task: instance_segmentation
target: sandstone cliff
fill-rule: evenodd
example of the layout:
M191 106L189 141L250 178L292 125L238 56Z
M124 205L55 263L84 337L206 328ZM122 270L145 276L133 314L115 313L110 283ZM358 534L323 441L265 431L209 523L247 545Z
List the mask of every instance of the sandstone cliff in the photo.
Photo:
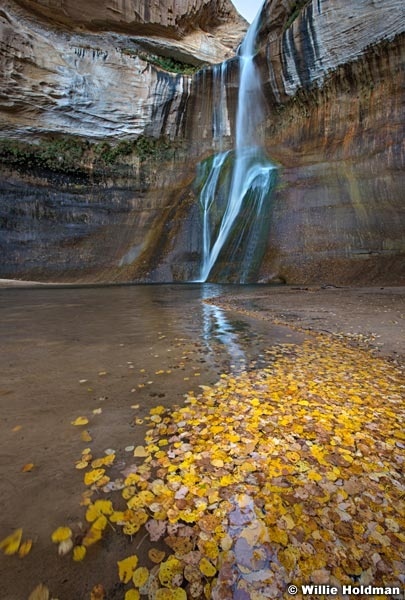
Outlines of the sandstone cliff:
M1 76L0 99L0 126L4 135L23 138L60 133L101 139L110 138L114 140L129 136L148 135L179 135L184 103L190 92L190 66L219 62L233 53L246 28L246 24L237 14L228 0L199 0L156 4L153 10L147 2L125 2L53 2L47 3L6 1L0 12L0 68ZM179 75L169 74L176 69ZM32 10L22 9L20 4Z
M265 281L274 275L293 282L371 283L405 283L404 204L404 105L403 84L405 5L395 0L380 2L335 0L331 2L309 1L289 27L285 27L287 15L272 22L268 17L280 3L272 2L266 4L267 17L263 22L261 58L264 83L271 108L267 128L266 142L268 153L283 165L283 187L275 197L267 255L263 263L261 275Z
M206 67L193 76L182 73L171 75L149 61L155 51L162 57L163 46L179 47L177 59L193 64L192 53L184 47L201 28L185 24L181 7L175 20L133 12L134 2L104 4L99 12L87 10L76 20L73 2L48 2L52 26L45 25L43 4L27 2L7 2L2 14L4 82L1 104L1 125L8 138L41 141L36 147L10 142L0 152L3 162L0 244L3 255L2 276L97 281L165 281L194 279L198 274L201 257L201 217L194 182L196 163L217 149L231 146L238 85L237 59L232 58L223 66ZM403 115L404 9L401 1L337 0L267 0L262 11L257 58L269 111L264 127L267 153L279 165L279 186L272 198L272 215L265 256L257 276L260 281L404 284L404 223L403 200L404 178ZM221 35L227 25L216 17L208 23ZM200 2L201 21L208 30L206 7L212 4ZM136 23L153 29L137 29L138 35L127 33ZM223 123L221 133L213 116L220 110ZM200 54L194 62L218 62ZM60 131L68 133L68 139L60 139Z

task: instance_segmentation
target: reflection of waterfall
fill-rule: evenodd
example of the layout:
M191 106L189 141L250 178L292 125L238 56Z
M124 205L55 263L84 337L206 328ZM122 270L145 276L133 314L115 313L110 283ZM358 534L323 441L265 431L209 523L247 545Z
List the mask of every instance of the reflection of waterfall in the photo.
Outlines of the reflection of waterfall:
M264 250L264 243L269 215L269 196L274 183L275 167L265 157L260 143L259 126L264 117L264 103L260 79L254 60L256 35L260 17L259 12L240 47L239 62L240 74L235 136L236 142L235 150L232 154L228 152L215 155L210 165L205 160L200 166L197 181L203 213L203 256L200 281L205 281L214 274L215 278L231 281L247 282L254 275ZM214 137L223 134L224 128L221 109L215 104L213 117ZM226 65L222 64L220 82L224 86ZM213 78L216 88L219 79L217 66ZM225 96L220 94L220 100L224 102Z
M217 352L216 348L212 347L213 340L218 342L225 347L235 365L234 369L244 369L247 363L247 359L244 351L239 341L239 337L225 315L225 311L219 307L211 304L202 303L203 317L203 339L207 346L207 355L215 356ZM202 288L202 299L211 298L219 293L210 286Z

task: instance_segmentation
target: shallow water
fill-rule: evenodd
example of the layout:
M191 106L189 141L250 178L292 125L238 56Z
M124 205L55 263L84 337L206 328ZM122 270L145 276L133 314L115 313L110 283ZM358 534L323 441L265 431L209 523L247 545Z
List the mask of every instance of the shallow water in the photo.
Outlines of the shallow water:
M261 360L264 347L294 334L281 327L273 327L240 315L232 314L212 305L204 304L201 300L242 290L250 290L249 286L225 286L210 284L191 284L187 285L98 286L16 289L3 289L0 293L0 308L3 352L21 344L29 344L31 350L48 347L50 353L53 346L60 353L72 347L90 348L98 353L107 348L115 354L116 348L130 347L133 362L138 361L145 366L155 366L153 351L170 351L169 346L177 341L187 344L193 344L211 368L223 367L232 370L249 367L253 361ZM158 356L166 363L166 353ZM115 360L112 354L107 361ZM86 353L86 358L95 359Z
M115 478L133 459L126 447L141 444L148 425L144 420L152 406L180 404L188 390L198 391L198 385L215 383L222 373L256 368L265 362L267 348L276 342L300 342L302 336L286 328L255 320L203 303L202 299L250 289L246 287L193 284L185 285L105 286L1 289L0 294L1 345L0 350L0 456L3 477L0 482L1 539L18 527L23 527L24 535L34 538L33 551L23 560L8 556L0 567L0 597L5 600L27 597L38 582L46 581L57 598L79 597L90 582L82 581L78 565L58 557L50 541L50 533L61 524L76 524L84 518L80 498L84 490L83 473L74 468L85 446L90 446L94 457L102 456L109 447L116 451L117 461L110 473ZM95 550L88 559L93 574L102 571L103 556ZM86 416L90 421L84 428L75 427L70 423L79 416ZM85 428L93 438L85 444L80 436ZM21 472L27 462L34 465L31 472Z

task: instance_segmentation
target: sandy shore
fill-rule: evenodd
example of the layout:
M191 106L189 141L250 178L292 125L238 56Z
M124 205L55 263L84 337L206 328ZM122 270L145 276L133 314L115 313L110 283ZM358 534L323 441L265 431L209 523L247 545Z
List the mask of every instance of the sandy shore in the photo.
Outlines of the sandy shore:
M251 289L244 293L215 298L215 304L233 310L258 318L300 329L322 332L351 341L358 345L372 349L380 355L390 359L401 365L405 365L405 287L333 288L312 287L284 286Z

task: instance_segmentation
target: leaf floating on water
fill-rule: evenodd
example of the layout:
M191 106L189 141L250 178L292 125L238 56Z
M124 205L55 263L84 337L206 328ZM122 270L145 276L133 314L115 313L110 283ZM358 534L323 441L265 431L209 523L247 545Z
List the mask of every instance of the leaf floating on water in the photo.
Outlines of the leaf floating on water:
M106 527L108 523L108 520L106 516L102 514L93 522L92 527L92 528L96 530L103 531Z
M167 561L161 563L159 569L158 576L161 584L165 587L174 587L180 576L180 586L181 584L183 567L182 562L175 557L170 556Z
M22 537L23 528L16 529L12 534L0 541L0 549L7 555L12 555L17 553L19 549Z
M106 456L92 461L91 466L94 468L98 468L104 466L109 466L113 463L115 459L115 455L113 454L107 454Z
M83 416L80 416L70 423L75 426L80 426L85 425L89 423L88 418Z
M45 585L41 583L32 591L28 598L28 600L49 600L50 596L50 594L49 590Z

